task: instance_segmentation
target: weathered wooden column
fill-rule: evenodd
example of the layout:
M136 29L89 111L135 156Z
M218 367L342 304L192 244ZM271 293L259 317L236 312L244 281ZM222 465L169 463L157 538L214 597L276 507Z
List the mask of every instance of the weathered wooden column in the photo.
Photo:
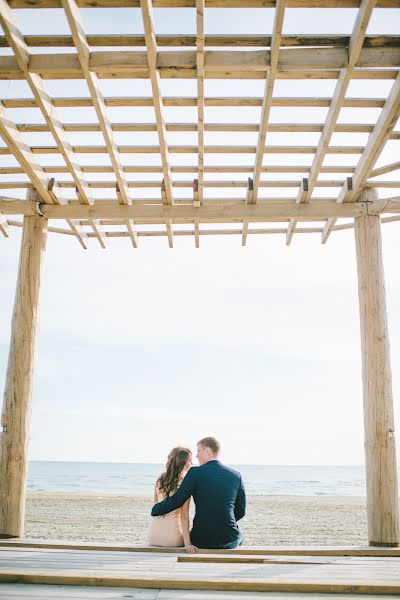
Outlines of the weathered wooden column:
M36 339L38 320L39 297L43 260L47 234L47 220L38 216L29 216L24 218L23 232L11 332L11 336L1 424L2 428L0 435L0 537L19 537L23 536L30 421Z
M380 216L366 216L355 219L355 234L357 261L361 336L364 420L367 493L368 533L370 545L384 545L397 546L399 542L399 515L397 473L390 356L386 306L384 272L382 257ZM369 201L378 199L375 189L365 189L362 193L361 201Z

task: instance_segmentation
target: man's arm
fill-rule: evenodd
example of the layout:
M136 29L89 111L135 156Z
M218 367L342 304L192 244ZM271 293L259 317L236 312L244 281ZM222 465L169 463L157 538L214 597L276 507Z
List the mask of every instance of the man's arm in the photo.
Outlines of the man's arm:
M174 495L154 505L151 512L151 516L160 516L171 512L182 506L191 495L194 489L196 468L192 467L184 478L180 487Z
M246 506L246 495L244 485L241 477L240 480L240 485L236 499L235 503L234 512L235 518L237 522L245 516Z

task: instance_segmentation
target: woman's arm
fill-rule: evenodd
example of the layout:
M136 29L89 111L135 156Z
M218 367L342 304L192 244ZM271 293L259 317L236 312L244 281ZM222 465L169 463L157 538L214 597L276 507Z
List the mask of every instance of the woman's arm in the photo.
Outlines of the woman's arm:
M181 518L182 532L184 541L185 549L187 553L193 553L197 552L197 546L192 545L190 537L189 518L190 497L182 506L181 513Z
M157 484L156 484L154 489L154 493L153 498L154 503L157 503L158 501L157 488Z

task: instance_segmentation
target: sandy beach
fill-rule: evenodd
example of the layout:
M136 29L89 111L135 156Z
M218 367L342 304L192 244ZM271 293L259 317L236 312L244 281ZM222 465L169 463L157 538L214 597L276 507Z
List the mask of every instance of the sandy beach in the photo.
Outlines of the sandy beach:
M364 497L313 497L291 496L249 496L248 501L247 516L240 522L245 535L245 545L361 545L366 543L367 537L366 506ZM33 538L62 539L96 542L111 542L133 544L145 544L152 500L151 496L86 493L28 492L26 514L25 537Z

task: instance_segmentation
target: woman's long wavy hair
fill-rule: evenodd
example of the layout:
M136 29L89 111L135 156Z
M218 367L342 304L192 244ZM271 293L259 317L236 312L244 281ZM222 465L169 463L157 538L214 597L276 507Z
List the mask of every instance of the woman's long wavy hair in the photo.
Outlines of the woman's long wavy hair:
M171 450L168 456L165 472L161 474L156 483L156 484L160 491L168 497L177 490L185 465L186 465L191 454L191 450L184 447L176 447Z

